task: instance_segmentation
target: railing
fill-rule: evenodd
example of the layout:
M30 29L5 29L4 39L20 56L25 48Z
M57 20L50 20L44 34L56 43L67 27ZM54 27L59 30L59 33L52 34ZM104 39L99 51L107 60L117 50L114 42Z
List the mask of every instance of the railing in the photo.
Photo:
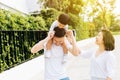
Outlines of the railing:
M4 71L10 68L22 63L31 59L37 56L38 56L43 53L43 50L42 50L38 53L34 55L31 54L30 49L33 45L42 39L46 37L47 33L47 31L0 31L0 72Z

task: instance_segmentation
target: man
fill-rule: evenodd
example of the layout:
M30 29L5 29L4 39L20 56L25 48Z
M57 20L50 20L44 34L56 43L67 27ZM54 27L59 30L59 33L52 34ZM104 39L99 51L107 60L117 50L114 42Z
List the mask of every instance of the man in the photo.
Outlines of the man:
M55 27L53 32L49 32L48 36L44 39L39 42L32 47L31 52L34 53L35 53L44 48L45 60L45 80L69 80L69 78L65 73L64 64L62 62L64 54L64 50L63 50L64 48L71 52L71 53L75 55L75 53L78 53L75 51L78 51L78 49L76 45L76 41L73 35L72 31L65 32L67 31L63 28ZM47 42L51 39L52 41L52 45L50 50L48 51L46 47ZM71 38L72 42L72 45L68 42L65 36L66 35ZM49 57L48 58L46 54L49 53L47 52L51 53L51 56Z

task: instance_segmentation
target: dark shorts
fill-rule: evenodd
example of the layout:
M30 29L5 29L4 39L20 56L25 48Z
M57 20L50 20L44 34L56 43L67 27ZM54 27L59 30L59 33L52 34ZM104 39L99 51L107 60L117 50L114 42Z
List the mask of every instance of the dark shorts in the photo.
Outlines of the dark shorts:
M67 78L59 79L62 80L70 80L69 77L65 77Z

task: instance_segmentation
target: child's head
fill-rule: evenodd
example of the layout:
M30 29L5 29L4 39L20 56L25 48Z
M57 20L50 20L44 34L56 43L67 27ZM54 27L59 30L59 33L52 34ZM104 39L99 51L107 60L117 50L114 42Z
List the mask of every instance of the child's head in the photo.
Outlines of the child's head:
M70 19L68 15L64 13L60 14L58 18L59 26L60 27L62 28L69 23Z

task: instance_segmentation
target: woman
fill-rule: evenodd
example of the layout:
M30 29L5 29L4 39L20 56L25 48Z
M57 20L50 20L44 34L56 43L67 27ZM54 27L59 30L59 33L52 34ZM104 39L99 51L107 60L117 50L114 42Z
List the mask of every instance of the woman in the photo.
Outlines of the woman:
M96 43L98 46L99 47L95 50L84 51L80 51L80 48L79 51L78 55L85 58L90 58L91 62L90 70L91 80L113 80L114 76L115 59L114 53L113 55L111 51L114 50L115 46L115 43L114 38L110 31L106 30L101 30L96 37Z

